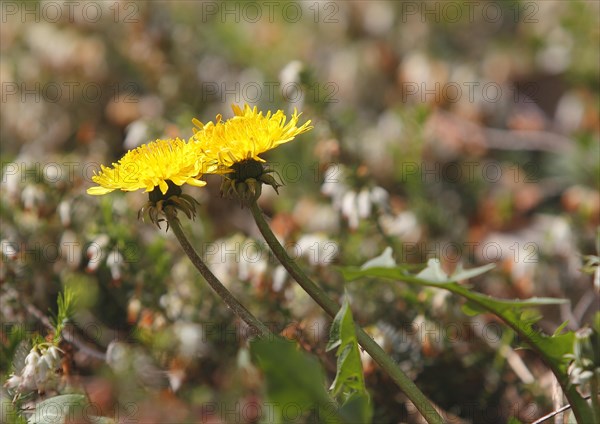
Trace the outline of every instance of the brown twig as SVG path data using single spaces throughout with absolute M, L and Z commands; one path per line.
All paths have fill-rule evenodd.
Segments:
M 571 408 L 571 404 L 568 404 L 564 406 L 542 417 L 531 423 L 532 424 L 539 424 Z M 592 395 L 589 395 L 584 397 L 585 400 L 590 399 Z

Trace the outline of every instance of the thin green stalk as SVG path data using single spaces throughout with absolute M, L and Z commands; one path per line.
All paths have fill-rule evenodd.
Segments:
M 356 326 L 357 337 L 360 344 L 369 354 L 388 374 L 413 403 L 429 424 L 440 424 L 444 421 L 427 398 L 375 341 L 360 327 Z M 319 305 L 329 315 L 333 318 L 339 310 L 339 305 L 328 297 L 326 293 L 310 279 L 306 275 L 295 262 L 288 255 L 271 230 L 256 202 L 250 205 L 251 212 L 260 231 L 274 254 L 287 271 L 298 283 Z
M 189 242 L 183 230 L 174 210 L 167 208 L 165 212 L 169 226 L 173 231 L 184 251 L 191 261 L 213 290 L 225 303 L 233 312 L 237 316 L 249 326 L 257 335 L 264 336 L 268 336 L 272 334 L 269 329 L 241 304 L 210 270 L 202 260 Z

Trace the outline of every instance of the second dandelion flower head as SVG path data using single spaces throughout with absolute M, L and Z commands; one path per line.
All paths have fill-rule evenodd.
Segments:
M 268 112 L 264 114 L 257 109 L 246 105 L 242 109 L 234 104 L 233 109 L 234 116 L 226 121 L 222 121 L 222 116 L 218 115 L 215 121 L 204 124 L 196 119 L 192 120 L 195 126 L 193 136 L 189 141 L 197 143 L 198 147 L 208 158 L 217 162 L 217 173 L 223 174 L 224 180 L 221 189 L 222 196 L 237 197 L 243 205 L 248 205 L 257 199 L 261 193 L 262 184 L 269 184 L 277 191 L 281 185 L 273 176 L 274 171 L 268 169 L 266 162 L 260 155 L 294 139 L 298 135 L 308 131 L 313 128 L 310 120 L 298 127 L 299 115 L 296 110 L 289 119 L 281 109 L 274 113 Z

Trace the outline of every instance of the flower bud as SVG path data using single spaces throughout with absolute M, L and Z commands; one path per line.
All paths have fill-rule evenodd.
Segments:
M 38 354 L 36 349 L 35 348 L 30 351 L 30 352 L 25 359 L 25 364 L 33 367 L 37 366 L 38 363 L 40 359 L 40 355 Z
M 51 346 L 43 353 L 42 358 L 46 363 L 49 369 L 53 370 L 59 366 L 60 360 L 60 353 L 59 349 L 55 346 Z
M 13 389 L 17 388 L 22 382 L 22 377 L 18 375 L 12 374 L 6 382 L 5 381 L 4 387 L 5 387 L 10 390 Z

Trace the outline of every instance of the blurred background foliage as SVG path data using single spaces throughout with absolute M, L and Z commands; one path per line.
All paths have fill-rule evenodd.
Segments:
M 67 286 L 78 290 L 78 302 L 72 330 L 76 343 L 65 343 L 60 388 L 19 400 L 25 409 L 54 394 L 84 390 L 103 415 L 152 422 L 260 422 L 253 406 L 264 398 L 263 381 L 248 355 L 246 328 L 215 298 L 183 254 L 172 235 L 136 219 L 147 195 L 115 193 L 95 199 L 85 193 L 95 169 L 119 159 L 127 150 L 159 137 L 190 137 L 193 116 L 206 123 L 220 113 L 231 117 L 230 105 L 248 102 L 264 110 L 300 110 L 316 129 L 266 156 L 287 183 L 279 196 L 265 189 L 260 204 L 271 215 L 274 230 L 325 289 L 338 299 L 345 286 L 334 265 L 359 265 L 391 245 L 398 263 L 421 263 L 438 256 L 446 269 L 496 262 L 497 269 L 473 281 L 476 290 L 500 297 L 554 296 L 571 299 L 570 307 L 544 309 L 540 327 L 551 334 L 564 320 L 572 331 L 589 324 L 598 308 L 598 290 L 591 276 L 581 272 L 586 255 L 597 255 L 600 198 L 598 1 L 543 1 L 417 2 L 383 1 L 215 2 L 211 1 L 93 2 L 2 2 L 0 41 L 2 191 L 0 280 L 3 354 L 0 363 L 4 381 L 14 369 L 15 357 L 34 332 L 48 333 L 40 317 L 55 309 L 57 294 Z M 437 405 L 465 422 L 503 423 L 512 417 L 528 422 L 561 405 L 551 373 L 532 353 L 519 350 L 512 334 L 488 316 L 469 318 L 461 312 L 461 301 L 438 291 L 374 281 L 347 284 L 356 321 L 368 329 Z M 219 179 L 209 176 L 207 188 L 187 190 L 200 201 L 200 218 L 184 226 L 219 278 L 261 319 L 317 355 L 331 378 L 335 373 L 335 357 L 324 353 L 329 322 L 279 266 L 262 241 L 248 211 L 218 195 Z M 417 415 L 391 381 L 364 356 L 363 364 L 374 407 L 374 423 L 417 422 Z M 13 400 L 4 388 L 3 402 Z

